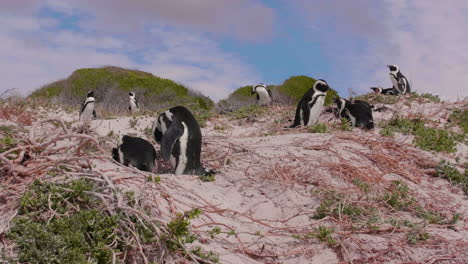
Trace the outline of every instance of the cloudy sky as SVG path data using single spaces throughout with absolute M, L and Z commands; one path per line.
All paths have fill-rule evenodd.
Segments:
M 391 87 L 386 64 L 398 64 L 417 92 L 430 92 L 451 100 L 468 95 L 468 1 L 464 0 L 352 0 L 180 0 L 16 0 L 0 1 L 0 62 L 1 90 L 16 88 L 25 95 L 44 84 L 66 77 L 78 68 L 111 65 L 147 71 L 161 77 L 169 78 L 218 100 L 226 96 L 235 88 L 256 82 L 279 84 L 292 75 L 305 75 L 324 79 L 343 96 L 348 96 L 350 90 L 360 93 L 369 91 L 369 86 Z

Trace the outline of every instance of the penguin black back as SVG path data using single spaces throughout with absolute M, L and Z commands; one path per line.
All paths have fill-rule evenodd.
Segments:
M 157 168 L 156 159 L 157 159 L 156 152 L 152 144 L 142 138 L 125 135 L 122 138 L 122 144 L 116 148 L 112 148 L 112 153 L 113 159 L 126 166 L 132 165 L 138 169 L 144 171 L 148 171 L 150 172 Z

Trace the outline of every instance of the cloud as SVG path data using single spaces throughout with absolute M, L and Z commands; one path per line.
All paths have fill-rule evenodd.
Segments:
M 300 0 L 291 5 L 296 11 L 301 13 L 303 18 L 302 23 L 306 22 L 311 41 L 319 42 L 330 59 L 334 70 L 334 77 L 343 89 L 350 87 L 356 90 L 369 92 L 368 87 L 378 85 L 391 86 L 385 64 L 397 64 L 409 79 L 416 91 L 433 93 L 449 99 L 455 99 L 459 96 L 468 96 L 468 90 L 465 86 L 468 81 L 468 36 L 465 31 L 468 26 L 468 2 L 463 0 L 452 0 L 449 4 L 434 0 L 419 1 L 399 0 L 374 1 L 370 0 L 346 1 L 336 0 L 318 4 L 310 1 Z
M 109 32 L 80 32 L 64 29 L 58 25 L 59 21 L 51 17 L 29 16 L 1 16 L 0 23 L 7 26 L 0 28 L 0 70 L 2 74 L 2 86 L 0 90 L 11 88 L 17 88 L 25 94 L 45 84 L 66 77 L 78 68 L 111 65 L 148 71 L 160 77 L 172 79 L 193 89 L 203 92 L 214 100 L 218 100 L 228 95 L 231 90 L 246 82 L 250 82 L 257 78 L 253 68 L 247 64 L 236 54 L 224 52 L 215 40 L 211 40 L 206 34 L 189 31 L 183 31 L 177 28 L 165 26 L 154 26 L 146 27 L 145 31 L 140 34 L 113 34 Z

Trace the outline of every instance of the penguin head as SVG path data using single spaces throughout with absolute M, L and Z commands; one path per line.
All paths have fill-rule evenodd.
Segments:
M 391 73 L 398 73 L 399 71 L 399 67 L 396 65 L 387 65 L 387 66 L 389 69 Z
M 337 106 L 337 107 L 334 111 L 335 115 L 337 118 L 341 118 L 341 116 L 345 107 L 349 104 L 349 101 L 343 98 L 335 98 L 335 100 L 334 101 Z
M 155 138 L 156 142 L 160 143 L 162 139 L 163 134 L 167 131 L 172 122 L 172 114 L 170 111 L 166 111 L 162 113 L 158 116 L 158 117 L 153 124 L 153 134 Z
M 135 97 L 135 93 L 133 92 L 129 92 L 129 96 L 131 97 Z
M 256 93 L 257 87 L 265 87 L 263 88 L 267 89 L 266 85 L 262 84 L 264 83 L 259 83 L 257 84 L 252 86 L 252 95 Z
M 322 92 L 326 92 L 330 87 L 329 87 L 327 82 L 326 81 L 322 79 L 318 79 L 314 84 L 313 86 L 313 90 L 316 92 L 318 91 Z
M 372 90 L 377 94 L 381 94 L 383 90 L 381 87 L 371 87 Z
M 87 98 L 92 97 L 94 97 L 94 91 L 89 91 L 87 94 Z

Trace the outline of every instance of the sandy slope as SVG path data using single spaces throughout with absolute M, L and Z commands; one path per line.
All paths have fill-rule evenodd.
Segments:
M 199 237 L 199 243 L 207 250 L 213 250 L 219 254 L 221 263 L 337 263 L 341 262 L 364 263 L 432 263 L 440 259 L 439 263 L 452 259 L 450 263 L 460 263 L 468 258 L 468 230 L 467 219 L 468 201 L 460 188 L 452 185 L 448 181 L 427 175 L 430 165 L 437 164 L 440 159 L 454 160 L 457 156 L 462 164 L 467 161 L 467 145 L 459 144 L 457 153 L 447 154 L 431 153 L 420 150 L 411 145 L 412 137 L 399 135 L 394 138 L 381 138 L 378 128 L 370 132 L 357 129 L 347 132 L 336 130 L 323 134 L 313 134 L 304 129 L 283 129 L 293 115 L 293 109 L 274 106 L 270 109 L 275 113 L 255 120 L 231 120 L 225 117 L 213 118 L 203 130 L 203 164 L 217 171 L 215 182 L 203 182 L 196 176 L 177 176 L 161 173 L 160 189 L 155 189 L 146 179 L 148 173 L 139 173 L 109 161 L 97 159 L 92 161 L 94 170 L 106 175 L 116 184 L 125 190 L 133 190 L 142 204 L 153 202 L 159 206 L 151 209 L 152 213 L 168 221 L 178 212 L 201 207 L 203 215 L 192 222 L 192 229 Z M 408 185 L 412 194 L 420 206 L 437 212 L 448 218 L 459 212 L 463 216 L 453 230 L 442 224 L 429 224 L 411 212 L 394 210 L 385 205 L 380 196 L 389 188 L 392 180 L 400 180 Z M 148 131 L 156 116 L 140 116 L 131 124 L 132 117 L 126 116 L 104 120 L 93 120 L 91 135 L 100 140 L 107 151 L 117 144 L 117 135 L 129 133 L 143 137 L 155 143 Z M 347 202 L 367 208 L 374 207 L 379 209 L 377 227 L 369 228 L 365 222 L 353 222 L 345 216 L 333 217 L 329 216 L 319 220 L 312 218 L 328 189 L 344 194 Z M 374 117 L 376 123 L 389 119 L 395 114 L 424 117 L 442 124 L 446 121 L 449 113 L 448 109 L 462 105 L 423 104 L 402 102 L 383 112 L 375 112 Z M 409 227 L 396 228 L 389 223 L 391 219 L 407 219 L 420 224 L 422 229 L 429 234 L 429 239 L 414 245 L 407 243 L 407 233 L 412 231 Z M 331 247 L 315 238 L 305 236 L 319 226 L 326 226 L 334 229 L 332 236 L 338 243 Z M 59 111 L 51 113 L 43 113 L 43 118 L 59 117 L 71 123 L 73 127 L 78 125 L 76 116 Z M 319 122 L 332 125 L 339 122 L 330 113 L 324 113 Z M 364 192 L 353 183 L 356 178 L 370 184 L 370 192 Z M 209 231 L 216 226 L 221 228 L 222 233 L 211 237 Z

